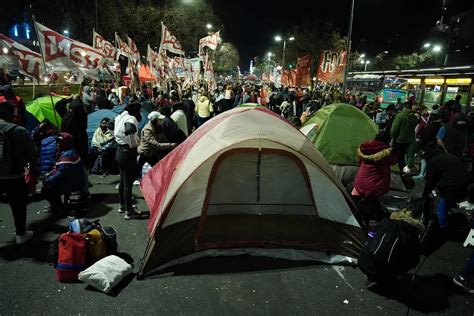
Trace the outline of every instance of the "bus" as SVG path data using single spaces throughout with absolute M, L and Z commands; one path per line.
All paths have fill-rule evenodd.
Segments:
M 353 72 L 349 72 L 348 83 L 348 88 L 352 94 L 360 94 L 367 95 L 368 100 L 373 100 L 378 97 L 383 106 L 395 103 L 399 97 L 403 102 L 411 97 L 431 109 L 435 104 L 440 105 L 447 101 L 454 99 L 457 95 L 461 95 L 461 104 L 463 108 L 467 107 L 474 106 L 474 65 L 460 66 L 415 69 Z

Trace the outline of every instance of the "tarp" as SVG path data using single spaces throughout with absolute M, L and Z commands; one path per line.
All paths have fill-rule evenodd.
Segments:
M 43 97 L 40 97 L 28 103 L 26 106 L 27 111 L 29 112 L 40 122 L 47 118 L 54 126 L 59 127 L 61 126 L 62 120 L 59 114 L 54 110 L 53 111 L 53 106 L 51 102 L 51 97 L 47 96 Z M 55 105 L 59 101 L 66 97 L 60 96 L 53 96 L 53 101 Z M 56 115 L 53 114 L 56 113 Z
M 139 71 L 139 78 L 140 82 L 148 82 L 155 81 L 156 79 L 156 77 L 152 74 L 150 69 L 149 67 L 145 65 L 141 65 Z
M 112 110 L 104 109 L 93 112 L 88 115 L 88 125 L 87 130 L 89 147 L 90 147 L 92 138 L 95 131 L 99 126 L 102 119 L 105 118 L 113 119 L 124 110 L 124 105 L 118 105 L 120 106 L 115 106 Z M 148 123 L 148 114 L 150 113 L 147 109 L 141 108 L 140 112 L 143 119 L 139 123 L 138 130 L 142 130 L 144 126 Z
M 378 128 L 374 122 L 364 113 L 352 105 L 339 103 L 326 106 L 315 112 L 305 121 L 300 131 L 307 136 L 330 164 L 341 165 L 358 165 L 357 151 L 360 144 L 365 141 L 373 139 L 378 133 Z

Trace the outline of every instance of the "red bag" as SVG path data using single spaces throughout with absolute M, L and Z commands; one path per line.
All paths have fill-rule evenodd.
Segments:
M 58 258 L 58 262 L 56 268 L 56 276 L 59 282 L 76 282 L 78 279 L 78 274 L 86 268 L 86 238 L 82 234 L 74 233 L 64 233 L 59 237 Z
M 28 196 L 32 196 L 36 192 L 36 188 L 37 184 L 38 174 L 36 170 L 33 170 L 29 169 L 26 173 L 24 177 L 25 183 L 27 184 L 28 192 Z

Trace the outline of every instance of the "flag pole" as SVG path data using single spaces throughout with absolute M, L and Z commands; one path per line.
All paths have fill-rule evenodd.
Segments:
M 43 53 L 43 49 L 41 41 L 39 39 L 39 31 L 38 33 L 37 23 L 33 14 L 32 17 L 35 27 L 35 31 L 38 42 L 40 49 L 40 54 L 42 57 L 43 65 L 45 74 L 47 74 L 47 71 L 45 58 Z M 61 130 L 61 126 L 59 126 L 59 124 L 54 104 L 54 101 L 52 97 L 51 90 L 51 86 L 48 80 L 49 94 L 50 98 L 54 117 L 56 125 L 59 131 Z

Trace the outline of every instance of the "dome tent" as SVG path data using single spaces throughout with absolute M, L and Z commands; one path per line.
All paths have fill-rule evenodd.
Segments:
M 150 236 L 139 273 L 140 278 L 152 275 L 167 267 L 210 255 L 234 255 L 247 254 L 296 260 L 313 260 L 330 263 L 354 261 L 358 255 L 364 235 L 360 227 L 359 217 L 350 199 L 336 176 L 309 140 L 287 122 L 269 110 L 259 107 L 239 107 L 223 113 L 207 122 L 155 166 L 142 180 L 141 187 L 151 213 L 148 228 Z

